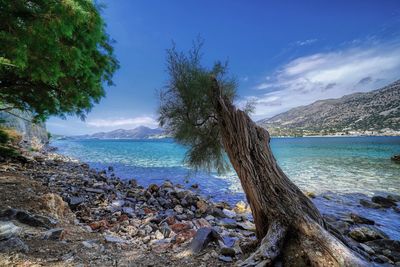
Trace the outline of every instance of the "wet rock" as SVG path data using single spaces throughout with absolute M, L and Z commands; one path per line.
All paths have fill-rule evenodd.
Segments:
M 400 195 L 389 194 L 387 197 L 387 199 L 388 199 L 394 202 L 400 202 Z
M 306 196 L 312 199 L 316 198 L 316 194 L 313 192 L 308 191 L 304 193 Z
M 396 262 L 400 261 L 400 241 L 398 240 L 381 239 L 379 240 L 375 240 L 364 243 L 371 248 L 377 253 L 383 254 L 386 249 L 389 253 L 384 254 L 387 255 L 392 261 Z
M 235 250 L 233 248 L 227 247 L 222 247 L 220 253 L 224 256 L 234 257 L 236 254 Z
M 0 221 L 0 241 L 3 240 L 8 239 L 12 237 L 17 236 L 21 232 L 21 228 L 19 227 L 18 227 L 11 222 L 4 222 Z
M 224 262 L 228 262 L 227 263 L 233 262 L 233 261 L 232 257 L 226 256 L 219 256 L 218 259 Z
M 196 254 L 202 251 L 210 242 L 214 242 L 221 238 L 220 237 L 219 235 L 214 229 L 210 228 L 200 228 L 196 233 L 189 247 L 189 252 L 195 254 Z
M 45 232 L 43 238 L 47 240 L 62 240 L 64 236 L 64 229 L 62 228 L 54 228 L 56 229 L 52 229 Z
M 236 217 L 236 213 L 233 211 L 227 209 L 223 209 L 222 211 L 225 215 L 225 216 L 229 218 L 233 218 Z
M 20 239 L 17 237 L 13 237 L 3 241 L 0 241 L 0 251 L 1 253 L 14 252 L 22 252 L 26 253 L 29 251 L 29 247 Z
M 372 248 L 365 244 L 361 243 L 359 245 L 360 249 L 361 248 L 370 255 L 376 254 L 375 253 L 375 252 Z
M 374 221 L 369 219 L 356 214 L 355 213 L 351 213 L 350 216 L 351 220 L 355 223 L 359 224 L 363 224 L 374 225 L 375 223 Z
M 200 186 L 196 183 L 197 184 L 193 184 L 192 183 L 191 188 L 196 189 L 200 188 L 198 187 Z
M 350 224 L 347 222 L 339 220 L 335 221 L 329 222 L 327 223 L 330 225 L 342 234 L 345 235 L 349 233 L 350 229 Z
M 389 208 L 395 206 L 396 206 L 395 200 L 394 202 L 393 200 L 380 196 L 375 196 L 371 198 L 372 202 L 373 202 L 385 208 Z
M 157 184 L 152 184 L 150 185 L 149 186 L 147 190 L 151 193 L 155 193 L 158 192 L 159 188 Z
M 400 155 L 395 155 L 391 157 L 391 160 L 397 163 L 400 163 Z
M 365 242 L 378 239 L 382 239 L 387 238 L 387 237 L 388 236 L 378 229 L 372 226 L 363 226 L 359 227 L 355 227 L 349 232 L 349 236 L 355 240 L 359 242 Z
M 367 200 L 361 199 L 360 202 L 361 205 L 367 208 L 380 209 L 381 207 L 380 205 Z

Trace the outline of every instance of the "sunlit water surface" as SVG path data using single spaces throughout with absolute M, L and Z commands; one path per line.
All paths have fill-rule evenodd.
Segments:
M 379 210 L 365 209 L 359 205 L 359 200 L 375 195 L 391 193 L 400 194 L 400 165 L 391 161 L 390 157 L 395 154 L 400 154 L 400 137 L 315 137 L 311 138 L 272 138 L 271 147 L 278 162 L 287 175 L 303 190 L 314 192 L 319 196 L 313 201 L 323 213 L 343 216 L 351 212 L 356 212 L 381 224 L 380 228 L 395 239 L 400 239 L 400 214 L 389 210 Z M 232 172 L 220 177 L 215 174 L 200 173 L 194 174 L 188 167 L 183 164 L 186 149 L 170 139 L 158 140 L 61 140 L 53 141 L 52 145 L 59 148 L 59 153 L 72 156 L 88 163 L 93 167 L 99 169 L 104 169 L 109 166 L 113 166 L 116 175 L 124 179 L 136 178 L 140 185 L 146 186 L 152 183 L 161 183 L 167 179 L 173 182 L 187 185 L 198 184 L 200 193 L 217 201 L 225 201 L 234 203 L 245 198 L 237 176 Z M 320 197 L 329 195 L 330 200 Z

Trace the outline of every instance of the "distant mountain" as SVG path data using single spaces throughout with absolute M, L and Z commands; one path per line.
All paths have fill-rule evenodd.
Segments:
M 356 93 L 344 96 L 338 99 L 319 100 L 309 105 L 297 107 L 268 119 L 258 121 L 258 124 L 270 131 L 271 135 L 278 136 L 311 135 L 325 135 L 329 134 L 340 135 L 344 135 L 348 134 L 353 135 L 400 135 L 400 80 L 380 89 L 365 93 Z
M 141 126 L 136 128 L 128 130 L 124 129 L 119 129 L 108 132 L 101 132 L 89 135 L 86 135 L 76 136 L 73 138 L 90 139 L 143 139 L 160 138 L 165 137 L 164 132 L 161 128 L 157 128 L 153 129 L 143 126 Z

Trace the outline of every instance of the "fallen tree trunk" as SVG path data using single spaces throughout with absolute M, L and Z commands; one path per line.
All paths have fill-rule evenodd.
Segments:
M 213 94 L 213 101 L 224 148 L 238 176 L 251 208 L 256 227 L 257 240 L 261 240 L 259 248 L 246 260 L 240 266 L 271 266 L 277 258 L 281 257 L 286 266 L 367 266 L 370 264 L 364 260 L 354 251 L 337 238 L 328 232 L 321 214 L 315 206 L 285 174 L 277 164 L 269 146 L 270 138 L 268 131 L 256 125 L 245 112 L 237 109 L 229 100 L 222 97 L 217 80 L 214 79 Z

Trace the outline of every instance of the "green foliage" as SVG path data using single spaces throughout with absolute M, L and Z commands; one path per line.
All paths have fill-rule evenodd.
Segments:
M 52 138 L 52 134 L 49 132 L 47 132 L 47 138 L 50 139 Z
M 50 115 L 56 115 L 75 114 L 83 118 L 93 105 L 98 102 L 105 94 L 103 84 L 112 85 L 112 75 L 118 67 L 118 63 L 114 56 L 111 41 L 105 31 L 105 25 L 100 15 L 99 7 L 90 0 L 68 0 L 58 1 L 36 0 L 29 1 L 21 0 L 0 0 L 0 96 L 1 102 L 15 108 L 32 111 L 37 119 L 44 119 Z
M 189 148 L 185 158 L 185 162 L 196 169 L 216 170 L 223 173 L 228 167 L 221 140 L 220 131 L 213 103 L 212 91 L 213 85 L 212 77 L 216 78 L 220 87 L 222 95 L 228 100 L 233 101 L 235 97 L 236 87 L 236 83 L 234 79 L 227 77 L 227 65 L 217 61 L 210 70 L 201 65 L 201 51 L 202 44 L 199 40 L 188 53 L 179 52 L 173 47 L 167 51 L 167 68 L 170 79 L 166 87 L 160 93 L 159 121 L 161 126 L 165 128 L 175 139 L 178 142 Z

